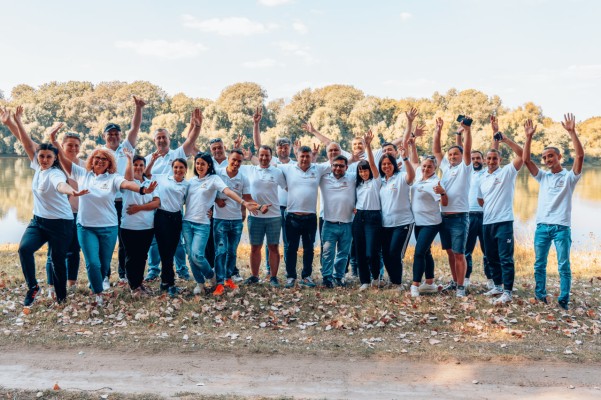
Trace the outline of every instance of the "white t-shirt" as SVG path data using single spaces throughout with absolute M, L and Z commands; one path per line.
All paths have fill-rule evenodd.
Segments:
M 214 205 L 214 201 L 218 192 L 222 192 L 227 186 L 219 176 L 215 174 L 211 174 L 200 179 L 196 176 L 190 179 L 186 199 L 186 205 L 183 220 L 203 224 L 210 224 L 210 220 L 207 214 L 210 208 Z
M 484 199 L 484 205 L 483 224 L 487 225 L 490 224 L 510 221 L 514 221 L 513 203 L 515 183 L 518 172 L 512 162 L 502 167 L 497 168 L 493 173 L 486 172 L 480 181 L 480 185 L 478 191 L 478 198 Z
M 288 192 L 285 188 L 278 187 L 278 199 L 280 206 L 284 206 L 285 207 L 287 206 Z M 279 159 L 275 158 L 275 162 L 273 165 L 279 166 L 280 165 L 296 165 L 297 161 L 291 160 L 287 163 L 281 163 Z
M 478 171 L 472 169 L 469 196 L 469 212 L 483 212 L 483 208 L 479 205 L 478 200 L 478 192 L 480 185 L 481 180 L 486 171 L 484 168 Z
M 355 207 L 356 185 L 356 175 L 347 173 L 338 179 L 331 173 L 322 176 L 320 183 L 321 201 L 323 213 L 324 221 L 350 223 L 353 219 L 353 211 Z
M 415 221 L 415 226 L 428 226 L 437 225 L 442 222 L 442 218 L 440 210 L 440 195 L 434 192 L 434 187 L 437 186 L 439 179 L 435 173 L 430 178 L 422 180 L 421 168 L 416 169 L 416 176 L 413 184 L 411 187 L 411 206 Z
M 77 213 L 79 208 L 79 196 L 69 196 L 69 202 L 71 206 L 71 209 L 72 213 Z M 71 187 L 77 191 L 78 191 L 78 186 L 76 181 L 69 177 L 67 180 L 67 182 Z M 83 168 L 87 167 L 86 166 L 86 161 L 79 159 L 78 159 L 76 164 Z
M 272 218 L 281 216 L 279 206 L 278 189 L 286 189 L 286 180 L 281 170 L 273 166 L 267 168 L 263 168 L 257 165 L 245 165 L 240 167 L 241 173 L 246 176 L 250 185 L 250 193 L 252 197 L 259 205 L 266 204 L 271 204 L 266 214 L 259 213 L 253 217 L 260 218 Z
M 123 209 L 121 223 L 121 228 L 132 230 L 146 230 L 154 228 L 154 218 L 155 210 L 143 210 L 131 215 L 127 213 L 127 207 L 131 205 L 143 205 L 152 201 L 158 194 L 156 190 L 152 193 L 143 195 L 127 190 L 122 190 L 123 200 Z M 148 187 L 151 181 L 147 180 L 143 182 L 134 179 L 135 183 L 144 187 Z
M 178 158 L 187 159 L 183 146 L 181 146 L 174 150 L 171 149 L 163 156 L 156 159 L 152 167 L 151 172 L 152 175 L 157 174 L 164 174 L 171 175 L 173 174 L 172 165 L 173 161 Z M 151 162 L 152 154 L 148 154 L 145 158 L 147 166 Z
M 583 174 L 576 175 L 572 170 L 563 169 L 555 174 L 549 171 L 542 171 L 541 169 L 535 178 L 540 184 L 537 213 L 536 218 L 536 223 L 561 225 L 564 226 L 571 226 L 572 196 L 576 185 Z
M 287 212 L 312 213 L 316 213 L 317 196 L 319 184 L 321 177 L 331 171 L 331 167 L 329 163 L 325 164 L 317 164 L 313 163 L 305 172 L 298 165 L 284 164 L 277 165 L 282 171 L 286 179 L 288 190 Z
M 410 189 L 411 185 L 408 184 L 406 179 L 407 175 L 405 172 L 398 172 L 392 176 L 387 180 L 383 177 L 381 178 L 380 199 L 382 210 L 382 227 L 395 227 L 410 224 L 414 222 L 413 214 L 411 210 L 410 193 Z
M 124 148 L 128 150 L 135 156 L 135 149 L 127 139 L 123 140 L 115 151 L 105 146 L 104 149 L 108 150 L 116 159 L 116 169 L 118 174 L 124 176 L 126 171 L 129 160 L 127 156 L 124 152 Z M 116 195 L 116 199 L 121 199 L 122 195 L 119 190 Z
M 224 183 L 241 198 L 246 194 L 250 194 L 250 185 L 247 177 L 239 170 L 237 174 L 233 177 L 229 177 L 225 168 L 216 169 L 217 176 L 220 176 Z M 220 207 L 215 204 L 213 217 L 216 219 L 231 220 L 237 220 L 242 219 L 241 205 L 228 197 L 228 196 L 222 193 L 218 193 L 216 197 L 225 200 L 225 207 Z
M 370 179 L 367 181 L 365 181 L 356 188 L 356 204 L 355 208 L 358 210 L 381 210 L 380 195 L 381 181 L 378 177 L 378 179 Z
M 441 163 L 440 168 L 443 173 L 442 178 L 440 181 L 442 186 L 449 197 L 447 206 L 441 206 L 442 212 L 469 212 L 469 196 L 472 165 L 466 165 L 463 160 L 457 165 L 452 167 L 446 157 L 445 157 Z
M 118 226 L 117 214 L 114 203 L 116 195 L 120 192 L 120 186 L 126 179 L 120 174 L 110 174 L 106 173 L 99 175 L 73 164 L 71 177 L 77 181 L 80 190 L 89 190 L 89 193 L 80 197 L 80 204 L 77 222 L 84 227 L 103 227 Z
M 157 181 L 158 185 L 156 189 L 161 202 L 159 209 L 170 212 L 174 212 L 181 211 L 186 199 L 186 195 L 188 190 L 189 182 L 185 179 L 180 182 L 177 182 L 172 175 L 164 174 L 152 174 L 152 181 Z
M 32 187 L 34 202 L 33 214 L 39 217 L 49 219 L 62 219 L 73 220 L 73 214 L 66 194 L 59 193 L 57 189 L 60 183 L 67 183 L 67 178 L 64 172 L 57 168 L 50 168 L 46 170 L 42 170 L 37 161 L 37 152 L 33 160 L 30 165 L 35 172 L 32 182 Z

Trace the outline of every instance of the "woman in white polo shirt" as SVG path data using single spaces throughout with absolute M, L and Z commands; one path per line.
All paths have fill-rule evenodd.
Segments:
M 65 170 L 78 184 L 79 188 L 90 190 L 89 194 L 81 199 L 77 220 L 78 236 L 83 253 L 91 289 L 96 296 L 97 305 L 103 305 L 103 299 L 101 295 L 104 289 L 103 282 L 108 275 L 111 261 L 118 234 L 118 226 L 117 213 L 114 202 L 117 192 L 123 189 L 144 194 L 153 193 L 156 183 L 146 187 L 137 184 L 116 173 L 116 160 L 109 150 L 102 148 L 96 148 L 88 158 L 85 169 L 76 165 L 59 148 L 59 156 L 61 163 Z
M 203 293 L 205 279 L 214 280 L 215 274 L 205 257 L 205 249 L 209 238 L 211 222 L 207 214 L 213 205 L 218 192 L 222 192 L 236 202 L 245 207 L 251 212 L 256 212 L 258 206 L 256 202 L 244 200 L 226 186 L 222 179 L 216 174 L 212 157 L 209 153 L 201 152 L 194 157 L 194 172 L 196 176 L 190 179 L 186 200 L 186 204 L 182 228 L 186 250 L 189 258 L 192 271 L 197 284 L 194 290 L 194 295 Z
M 39 289 L 36 277 L 34 253 L 47 242 L 51 250 L 50 255 L 52 259 L 52 272 L 57 302 L 61 303 L 65 301 L 67 276 L 66 269 L 66 254 L 69 246 L 74 221 L 67 195 L 80 196 L 87 193 L 87 190 L 75 191 L 67 182 L 67 176 L 60 166 L 58 160 L 58 148 L 48 143 L 36 144 L 24 129 L 19 117 L 15 119 L 10 111 L 0 109 L 0 117 L 2 121 L 22 144 L 31 162 L 31 167 L 35 172 L 32 182 L 32 187 L 34 202 L 33 217 L 23 235 L 18 249 L 21 266 L 28 288 L 24 301 L 24 306 L 30 306 L 34 301 Z M 62 123 L 53 128 L 54 133 L 61 128 Z
M 123 189 L 123 210 L 120 233 L 125 251 L 125 264 L 126 276 L 134 296 L 145 296 L 149 294 L 147 290 L 143 285 L 144 272 L 149 249 L 154 235 L 154 214 L 160 203 L 157 193 L 149 194 L 142 194 Z M 138 155 L 131 158 L 127 169 L 133 169 L 133 182 L 143 187 L 156 186 L 158 183 L 145 179 L 144 172 L 146 165 L 146 161 L 144 157 Z
M 380 190 L 382 182 L 379 178 L 379 171 L 375 164 L 371 146 L 373 135 L 370 130 L 365 136 L 366 148 L 369 162 L 365 160 L 360 161 L 357 166 L 356 199 L 356 211 L 352 226 L 353 240 L 358 266 L 361 286 L 359 290 L 365 290 L 369 288 L 371 279 L 379 286 L 380 282 L 380 261 L 379 252 L 381 240 L 382 218 L 380 199 Z

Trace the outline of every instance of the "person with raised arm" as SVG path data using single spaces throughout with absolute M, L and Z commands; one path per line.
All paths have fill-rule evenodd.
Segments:
M 32 182 L 32 188 L 34 200 L 33 218 L 28 225 L 22 237 L 18 251 L 23 274 L 28 288 L 23 303 L 27 307 L 32 305 L 40 289 L 36 277 L 34 254 L 43 244 L 48 243 L 52 260 L 52 273 L 57 303 L 63 303 L 67 299 L 67 288 L 66 254 L 71 242 L 74 221 L 68 196 L 78 197 L 87 194 L 87 190 L 77 191 L 67 183 L 67 176 L 58 162 L 58 149 L 49 143 L 36 144 L 26 132 L 19 118 L 15 120 L 11 112 L 3 108 L 0 112 L 0 119 L 22 144 L 31 162 L 31 167 L 35 172 Z M 52 128 L 52 132 L 58 131 L 63 125 L 59 124 Z M 19 115 L 23 112 L 20 108 Z
M 558 299 L 558 305 L 568 311 L 569 305 L 571 282 L 571 270 L 570 263 L 572 198 L 576 185 L 581 178 L 584 158 L 584 150 L 576 131 L 576 122 L 573 114 L 565 114 L 562 126 L 570 136 L 575 152 L 573 165 L 570 171 L 562 167 L 562 152 L 557 147 L 547 147 L 543 149 L 542 161 L 548 170 L 540 170 L 531 159 L 531 143 L 536 127 L 526 131 L 526 140 L 524 146 L 524 162 L 534 178 L 540 185 L 536 221 L 537 225 L 534 240 L 535 254 L 534 275 L 536 284 L 535 289 L 535 296 L 537 300 L 548 303 L 546 285 L 546 271 L 548 255 L 551 244 L 554 243 L 557 253 L 558 267 L 560 279 L 560 291 Z
M 493 134 L 494 140 L 507 145 L 515 154 L 514 160 L 505 166 L 501 166 L 502 157 L 499 151 L 493 148 L 486 153 L 487 172 L 481 178 L 478 190 L 478 202 L 483 208 L 483 231 L 485 252 L 494 283 L 494 287 L 484 294 L 488 296 L 502 295 L 494 300 L 494 304 L 502 305 L 511 302 L 515 272 L 514 257 L 514 244 L 513 223 L 514 219 L 513 204 L 516 178 L 523 164 L 523 149 L 504 134 L 500 133 L 496 124 L 496 119 L 492 119 L 494 130 Z M 525 131 L 533 129 L 532 121 L 528 120 L 525 125 Z
M 469 224 L 468 218 L 469 206 L 469 195 L 471 175 L 471 148 L 472 144 L 471 129 L 471 118 L 466 116 L 461 120 L 457 135 L 465 135 L 464 147 L 455 144 L 449 148 L 445 158 L 441 148 L 441 135 L 443 124 L 442 118 L 437 118 L 435 131 L 433 137 L 432 152 L 442 172 L 441 186 L 449 197 L 448 204 L 441 207 L 443 221 L 440 235 L 442 247 L 447 252 L 452 279 L 443 290 L 447 291 L 456 290 L 456 297 L 461 298 L 466 296 L 464 282 L 466 271 L 465 249 Z

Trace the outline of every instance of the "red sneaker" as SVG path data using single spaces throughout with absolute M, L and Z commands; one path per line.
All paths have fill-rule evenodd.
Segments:
M 232 279 L 227 279 L 224 285 L 230 289 L 232 289 L 233 290 L 238 288 L 238 285 L 235 284 Z
M 220 296 L 224 294 L 225 290 L 225 288 L 223 284 L 218 284 L 213 293 L 213 296 Z

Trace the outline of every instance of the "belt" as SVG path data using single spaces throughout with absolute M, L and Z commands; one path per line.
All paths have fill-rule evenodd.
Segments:
M 165 210 L 161 209 L 157 209 L 156 212 L 157 213 L 165 214 L 171 216 L 182 215 L 181 210 L 179 211 L 172 212 Z
M 351 223 L 349 222 L 332 221 L 326 221 L 328 220 L 324 221 L 330 224 L 341 225 Z
M 443 212 L 442 217 L 445 218 L 460 218 L 465 216 L 469 214 L 465 212 L 461 212 L 463 213 L 452 213 L 444 214 Z
M 483 215 L 483 211 L 471 211 L 470 210 L 469 215 Z
M 303 214 L 301 215 L 293 213 L 288 213 L 286 214 L 292 218 L 301 219 L 317 218 L 315 213 L 307 214 Z

